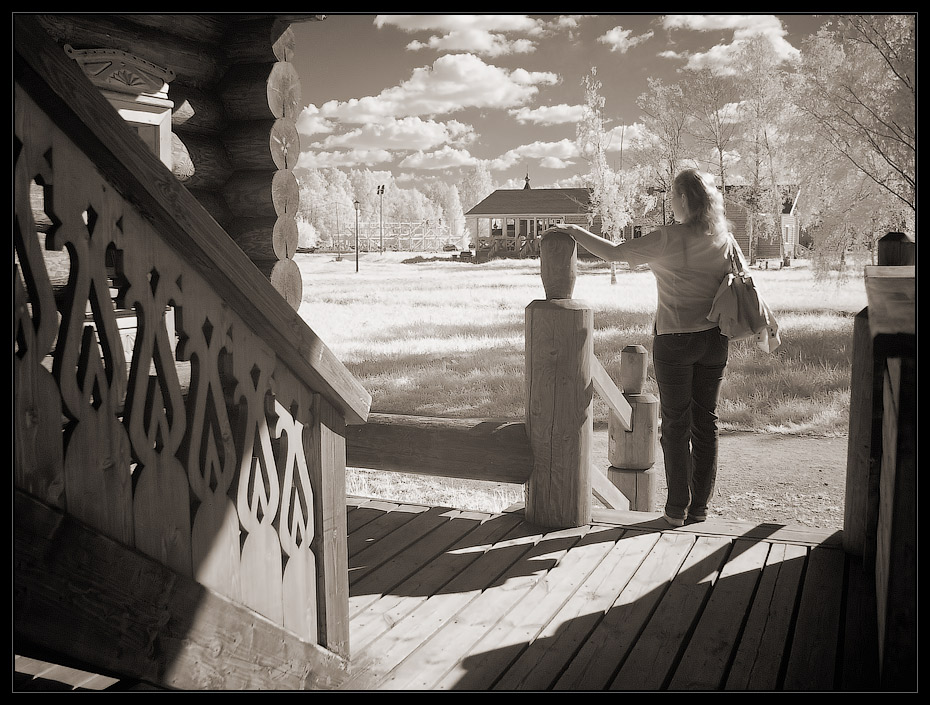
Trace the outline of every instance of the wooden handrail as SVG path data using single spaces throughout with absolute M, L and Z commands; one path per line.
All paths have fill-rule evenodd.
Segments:
M 319 649 L 302 650 L 303 661 L 348 656 L 345 478 L 345 421 L 361 425 L 368 416 L 370 397 L 211 218 L 34 22 L 16 17 L 14 69 L 14 481 L 17 492 L 36 499 L 44 516 L 77 520 L 94 536 L 141 554 L 210 597 L 213 593 L 265 619 Z M 199 645 L 183 638 L 186 624 L 160 618 L 145 635 L 163 666 L 156 674 L 139 671 L 141 664 L 126 664 L 106 647 L 118 641 L 122 623 L 99 616 L 134 609 L 134 595 L 105 547 L 84 555 L 117 588 L 96 594 L 108 606 L 92 610 L 102 635 L 88 655 L 74 638 L 63 643 L 33 627 L 77 612 L 85 594 L 59 576 L 68 574 L 60 550 L 35 553 L 24 548 L 41 540 L 41 525 L 22 525 L 17 560 L 33 562 L 17 575 L 17 634 L 120 673 L 171 686 L 167 668 L 196 656 Z M 32 601 L 29 585 L 49 586 L 56 596 L 51 604 Z M 136 335 L 121 337 L 118 310 L 131 312 Z M 56 291 L 49 273 L 63 267 L 65 287 Z M 186 591 L 181 600 L 195 614 L 199 593 Z M 224 653 L 217 660 L 220 675 L 237 656 Z M 178 617 L 181 609 L 162 605 L 157 614 Z M 36 213 L 47 216 L 47 227 L 36 225 Z M 242 651 L 257 655 L 248 639 Z
M 520 421 L 485 418 L 449 418 L 380 413 L 369 414 L 368 424 L 347 428 L 347 464 L 353 467 L 445 477 L 523 484 L 532 470 L 533 460 L 524 423 Z
M 280 294 L 235 245 L 227 234 L 163 164 L 128 127 L 78 68 L 30 16 L 14 15 L 14 77 L 45 112 L 54 115 L 61 128 L 85 152 L 94 154 L 98 165 L 122 195 L 142 210 L 172 247 L 189 264 L 197 269 L 229 306 L 272 347 L 289 368 L 341 412 L 349 425 L 366 422 L 372 397 Z
M 595 390 L 616 416 L 625 430 L 630 432 L 633 428 L 632 421 L 632 407 L 617 387 L 606 370 L 597 358 L 592 356 L 592 380 Z

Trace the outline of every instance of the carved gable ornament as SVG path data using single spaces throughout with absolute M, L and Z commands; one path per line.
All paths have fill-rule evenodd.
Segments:
M 112 49 L 95 49 L 77 50 L 66 44 L 63 50 L 79 64 L 84 72 L 98 88 L 125 93 L 167 97 L 168 83 L 175 78 L 174 72 L 123 51 Z

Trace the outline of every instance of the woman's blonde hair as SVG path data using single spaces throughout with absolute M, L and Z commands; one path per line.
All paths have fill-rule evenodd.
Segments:
M 673 187 L 677 193 L 685 196 L 689 212 L 686 222 L 696 224 L 708 233 L 714 235 L 723 235 L 730 231 L 730 225 L 726 218 L 723 198 L 711 175 L 691 168 L 682 171 L 675 177 Z

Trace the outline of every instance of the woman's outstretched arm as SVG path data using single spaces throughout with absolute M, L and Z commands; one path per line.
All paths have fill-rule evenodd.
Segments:
M 573 224 L 562 224 L 547 229 L 541 236 L 545 237 L 548 233 L 558 232 L 567 234 L 574 238 L 576 242 L 594 255 L 607 261 L 617 261 L 621 259 L 617 245 L 609 240 L 594 234 L 580 226 Z

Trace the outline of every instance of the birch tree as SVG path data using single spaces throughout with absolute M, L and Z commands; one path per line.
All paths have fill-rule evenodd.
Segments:
M 915 235 L 916 201 L 916 17 L 912 15 L 843 15 L 836 20 L 834 29 L 824 28 L 805 42 L 802 51 L 802 67 L 794 91 L 794 101 L 836 153 L 909 211 L 907 230 Z
M 757 238 L 759 230 L 784 244 L 780 226 L 780 216 L 783 206 L 783 196 L 779 184 L 787 169 L 787 147 L 790 137 L 789 125 L 790 103 L 787 99 L 787 74 L 779 66 L 779 60 L 767 38 L 761 35 L 752 36 L 739 51 L 739 71 L 737 78 L 743 98 L 741 112 L 746 153 L 743 163 L 751 192 L 746 204 L 754 215 L 753 235 Z M 754 248 L 751 248 L 751 259 L 754 259 Z
M 697 146 L 702 147 L 708 152 L 708 163 L 713 165 L 708 171 L 716 172 L 721 192 L 726 193 L 728 162 L 727 154 L 735 140 L 738 128 L 737 111 L 739 102 L 736 84 L 732 77 L 712 68 L 703 68 L 686 74 L 683 83 L 683 95 L 689 117 L 685 125 Z
M 652 148 L 643 150 L 646 159 L 653 170 L 656 185 L 661 191 L 669 192 L 675 177 L 682 167 L 685 157 L 685 128 L 689 117 L 682 88 L 677 84 L 666 84 L 662 80 L 649 77 L 648 82 L 648 90 L 639 96 L 636 102 L 642 113 L 644 125 L 653 141 Z
M 600 217 L 602 235 L 615 243 L 623 238 L 623 229 L 633 220 L 633 209 L 639 193 L 643 191 L 642 171 L 638 169 L 615 170 L 610 167 L 607 154 L 611 139 L 605 125 L 604 109 L 605 99 L 600 93 L 602 85 L 596 76 L 596 66 L 583 78 L 584 102 L 581 120 L 576 131 L 576 142 L 580 153 L 589 165 L 588 179 L 591 189 L 591 194 L 587 217 L 589 228 Z M 610 262 L 611 284 L 616 284 L 616 262 Z

